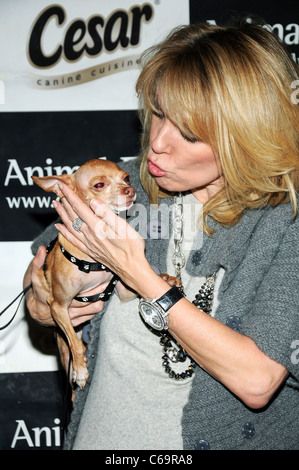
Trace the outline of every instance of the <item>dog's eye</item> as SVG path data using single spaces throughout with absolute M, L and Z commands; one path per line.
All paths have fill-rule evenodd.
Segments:
M 128 176 L 127 175 L 124 179 L 124 181 L 126 184 L 130 184 L 130 177 Z
M 102 189 L 103 188 L 105 184 L 102 182 L 100 182 L 96 184 L 95 183 L 94 188 L 98 189 Z

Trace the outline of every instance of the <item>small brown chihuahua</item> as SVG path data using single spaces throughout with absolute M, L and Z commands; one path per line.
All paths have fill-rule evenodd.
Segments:
M 68 308 L 73 299 L 89 303 L 97 300 L 106 301 L 112 293 L 114 286 L 121 301 L 127 301 L 136 297 L 136 293 L 127 288 L 116 276 L 102 265 L 89 258 L 59 233 L 57 239 L 48 247 L 46 260 L 43 268 L 40 272 L 41 281 L 49 293 L 47 301 L 50 307 L 52 316 L 64 335 L 57 331 L 57 341 L 62 364 L 67 371 L 71 351 L 72 359 L 71 380 L 83 390 L 88 378 L 87 362 L 85 356 L 85 346 L 81 338 L 80 332 L 74 330 L 68 312 Z M 99 198 L 117 212 L 128 210 L 136 199 L 135 189 L 130 186 L 130 178 L 128 173 L 122 170 L 113 162 L 105 160 L 94 159 L 84 163 L 73 175 L 60 175 L 41 177 L 32 176 L 33 181 L 46 191 L 55 193 L 59 197 L 63 197 L 57 185 L 62 181 L 66 183 L 88 206 L 91 199 Z M 171 285 L 179 285 L 179 281 L 167 275 L 160 275 Z M 89 298 L 84 295 L 93 288 L 94 295 Z

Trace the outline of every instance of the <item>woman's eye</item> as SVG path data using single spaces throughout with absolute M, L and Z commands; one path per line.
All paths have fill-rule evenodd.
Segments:
M 182 137 L 188 142 L 193 143 L 197 142 L 200 140 L 194 137 L 189 137 L 184 134 L 181 132 Z
M 161 119 L 165 118 L 165 115 L 163 113 L 159 113 L 155 111 L 151 111 L 153 112 L 151 113 L 159 119 Z
M 102 182 L 100 182 L 96 184 L 95 183 L 94 188 L 98 189 L 102 189 L 103 188 L 105 184 Z

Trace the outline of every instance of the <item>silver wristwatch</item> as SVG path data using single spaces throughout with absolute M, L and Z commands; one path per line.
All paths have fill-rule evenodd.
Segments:
M 175 285 L 172 288 L 159 298 L 150 299 L 146 298 L 144 299 L 142 298 L 139 303 L 139 312 L 144 321 L 150 326 L 154 329 L 159 331 L 168 329 L 169 319 L 168 320 L 169 309 L 179 300 L 185 296 Z

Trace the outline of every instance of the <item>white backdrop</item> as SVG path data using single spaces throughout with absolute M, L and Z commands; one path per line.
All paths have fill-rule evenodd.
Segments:
M 2 107 L 2 111 L 18 111 L 91 110 L 136 109 L 136 100 L 134 90 L 134 84 L 138 75 L 138 68 L 133 69 L 128 72 L 118 73 L 100 78 L 100 71 L 105 63 L 110 62 L 112 69 L 117 63 L 120 71 L 128 57 L 138 57 L 142 51 L 161 39 L 172 27 L 189 22 L 189 0 L 164 0 L 141 2 L 133 2 L 129 0 L 111 0 L 107 1 L 89 0 L 65 0 L 59 3 L 59 11 L 64 18 L 62 24 L 57 24 L 57 16 L 51 2 L 44 0 L 0 0 L 0 44 L 9 44 L 9 51 L 3 46 L 0 51 L 1 77 L 5 86 L 5 103 Z M 104 26 L 98 25 L 96 30 L 103 44 L 98 46 L 99 53 L 93 56 L 82 53 L 77 60 L 65 59 L 63 50 L 66 36 L 72 24 L 77 20 L 84 24 L 87 30 L 83 39 L 72 47 L 79 52 L 86 45 L 93 46 L 95 40 L 87 31 L 93 17 L 102 18 Z M 31 34 L 35 24 L 43 11 L 53 11 L 42 31 L 40 48 L 44 56 L 50 58 L 61 46 L 62 50 L 60 57 L 55 64 L 44 69 L 39 68 L 30 61 L 29 46 Z M 61 89 L 62 78 L 59 79 L 59 85 L 54 86 L 55 90 L 49 89 L 55 77 L 63 77 L 66 84 L 68 76 L 76 77 L 87 69 L 91 69 L 86 78 L 95 78 L 92 82 L 84 83 L 84 78 L 72 82 L 81 84 Z M 131 10 L 139 6 L 137 18 L 144 11 L 139 22 L 140 26 L 139 42 L 131 47 L 133 14 Z M 112 51 L 105 50 L 105 37 L 109 20 L 114 12 L 122 12 L 124 16 L 116 15 L 110 34 L 116 46 Z M 121 46 L 121 37 L 127 37 L 129 44 L 125 47 Z M 74 34 L 74 43 L 82 29 L 78 28 Z M 151 17 L 146 20 L 145 12 Z

